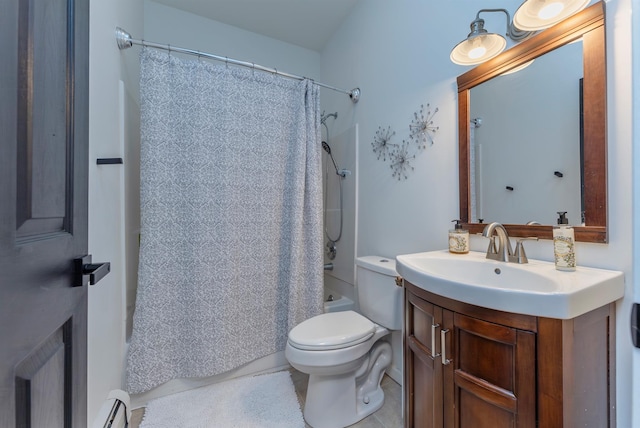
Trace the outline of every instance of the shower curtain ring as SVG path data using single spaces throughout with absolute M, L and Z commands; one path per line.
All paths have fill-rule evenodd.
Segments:
M 228 69 L 228 57 L 225 56 L 225 65 Z

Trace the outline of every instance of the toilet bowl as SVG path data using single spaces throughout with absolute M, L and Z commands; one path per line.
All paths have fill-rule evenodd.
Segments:
M 362 314 L 352 311 L 325 313 L 304 321 L 290 331 L 284 354 L 293 367 L 309 376 L 304 412 L 305 421 L 314 428 L 339 428 L 353 424 L 379 409 L 384 404 L 384 395 L 380 383 L 386 369 L 390 366 L 393 354 L 390 344 L 385 339 L 392 330 L 400 330 L 402 323 L 402 289 L 395 284 L 395 260 L 376 256 L 361 257 L 356 260 L 358 277 L 357 284 L 358 300 Z

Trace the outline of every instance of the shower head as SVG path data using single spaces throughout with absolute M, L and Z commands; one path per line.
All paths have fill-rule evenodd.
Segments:
M 324 141 L 322 141 L 322 147 L 324 151 L 328 154 L 331 159 L 332 162 L 335 169 L 336 174 L 343 178 L 345 177 L 345 176 L 344 172 L 340 172 L 334 159 L 331 152 L 331 149 L 328 143 Z
M 327 142 L 323 141 L 322 142 L 322 146 L 325 151 L 330 155 L 331 155 L 331 149 Z

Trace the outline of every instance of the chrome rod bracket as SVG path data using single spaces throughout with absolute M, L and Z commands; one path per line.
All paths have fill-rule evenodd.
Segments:
M 354 88 L 349 92 L 349 96 L 354 104 L 358 102 L 360 98 L 361 91 L 360 88 Z
M 116 39 L 118 47 L 121 50 L 127 49 L 133 46 L 132 38 L 130 34 L 120 27 L 116 27 L 115 32 Z

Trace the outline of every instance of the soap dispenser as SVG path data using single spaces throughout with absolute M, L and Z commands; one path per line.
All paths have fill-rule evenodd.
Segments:
M 566 217 L 566 212 L 558 212 L 559 217 L 557 221 L 557 225 L 553 227 L 553 236 L 554 252 L 555 266 L 557 270 L 566 271 L 575 271 L 576 267 L 575 250 L 575 242 L 574 229 L 568 224 L 568 220 Z
M 454 228 L 449 230 L 449 252 L 457 254 L 465 254 L 469 252 L 469 231 L 464 229 L 462 225 L 459 220 L 452 220 L 455 224 Z

